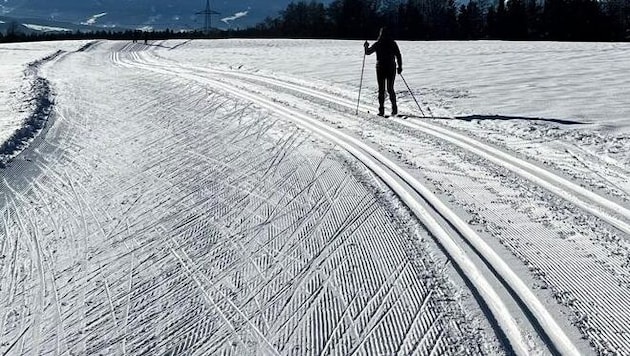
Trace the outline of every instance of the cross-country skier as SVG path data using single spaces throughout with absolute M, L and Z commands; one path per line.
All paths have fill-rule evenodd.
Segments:
M 377 59 L 376 66 L 378 88 L 379 111 L 378 116 L 384 116 L 384 110 L 385 90 L 386 88 L 392 105 L 392 115 L 397 115 L 396 95 L 394 89 L 394 83 L 397 70 L 398 74 L 402 73 L 402 57 L 398 45 L 388 34 L 387 28 L 383 27 L 380 30 L 378 39 L 371 47 L 367 41 L 364 44 L 366 56 L 376 52 Z M 395 66 L 397 60 L 398 67 Z

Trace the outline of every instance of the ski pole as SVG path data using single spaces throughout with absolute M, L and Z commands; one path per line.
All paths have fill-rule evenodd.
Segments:
M 401 72 L 400 75 L 408 90 L 412 97 L 416 103 L 422 115 L 426 117 L 426 116 L 423 111 L 415 96 L 411 90 L 404 77 Z
M 364 72 L 365 61 L 366 55 L 364 50 L 363 62 L 362 66 L 360 83 L 358 99 L 357 102 L 357 106 L 355 115 L 358 115 L 359 106 L 360 102 L 360 98 L 361 94 L 362 84 Z

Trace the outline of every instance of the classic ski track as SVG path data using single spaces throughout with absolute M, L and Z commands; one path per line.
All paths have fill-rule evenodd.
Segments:
M 426 188 L 405 171 L 376 151 L 362 142 L 329 127 L 316 119 L 278 104 L 259 94 L 254 94 L 218 80 L 180 70 L 170 65 L 143 62 L 139 54 L 132 52 L 132 60 L 119 59 L 121 65 L 138 68 L 167 75 L 175 75 L 219 88 L 238 97 L 254 103 L 298 124 L 339 145 L 361 161 L 392 188 L 397 194 L 440 241 L 450 255 L 466 274 L 468 278 L 482 296 L 509 340 L 516 354 L 528 354 L 530 350 L 517 324 L 490 284 L 464 252 L 441 227 L 439 223 L 422 207 L 409 192 L 414 191 L 422 196 L 476 248 L 477 252 L 485 258 L 528 308 L 552 343 L 555 349 L 564 354 L 579 354 L 578 350 L 557 324 L 551 315 L 533 293 L 488 244 L 473 230 Z M 397 175 L 409 186 L 405 188 L 397 182 L 392 174 Z M 387 172 L 383 167 L 387 167 L 392 173 Z
M 565 148 L 565 152 L 569 154 L 572 158 L 578 162 L 585 168 L 597 176 L 603 181 L 612 186 L 619 191 L 624 193 L 630 196 L 630 191 L 626 191 L 626 189 L 620 186 L 609 178 L 600 172 L 589 162 L 584 158 L 574 152 L 573 153 L 573 149 L 580 149 L 576 146 L 569 148 Z M 630 175 L 630 172 L 626 170 L 622 167 L 614 166 L 617 170 L 618 169 L 626 175 Z M 593 155 L 582 149 L 580 150 L 582 154 L 588 155 L 588 157 Z M 620 173 L 615 171 L 614 175 L 617 175 L 617 178 L 620 178 Z
M 239 354 L 256 352 L 297 353 L 290 347 L 304 347 L 300 353 L 313 353 L 327 345 L 326 353 L 367 353 L 389 350 L 443 353 L 469 346 L 484 350 L 484 345 L 452 339 L 460 332 L 472 336 L 476 333 L 458 328 L 465 319 L 456 303 L 439 300 L 449 291 L 447 283 L 423 285 L 417 276 L 423 269 L 433 279 L 434 268 L 416 268 L 424 263 L 411 258 L 406 242 L 372 193 L 346 172 L 339 174 L 340 163 L 317 152 L 318 161 L 304 163 L 294 154 L 301 145 L 315 140 L 307 132 L 292 126 L 288 134 L 275 128 L 276 146 L 267 137 L 259 147 L 268 149 L 251 152 L 251 143 L 276 125 L 271 120 L 257 124 L 249 112 L 248 125 L 235 125 L 213 137 L 210 129 L 190 143 L 190 133 L 202 132 L 192 99 L 202 101 L 206 97 L 188 80 L 175 80 L 171 87 L 184 87 L 183 95 L 163 95 L 167 100 L 159 106 L 155 98 L 164 88 L 151 88 L 151 83 L 134 70 L 124 74 L 140 80 L 115 89 L 112 98 L 129 91 L 143 102 L 121 117 L 99 116 L 89 101 L 91 91 L 73 93 L 74 85 L 61 81 L 63 103 L 56 108 L 57 118 L 40 157 L 33 157 L 32 164 L 42 173 L 32 184 L 8 195 L 10 203 L 4 224 L 20 248 L 10 249 L 13 240 L 4 240 L 3 249 L 16 253 L 15 277 L 4 279 L 16 289 L 14 302 L 1 305 L 8 311 L 18 310 L 19 314 L 1 316 L 15 319 L 3 337 L 2 352 L 34 353 L 41 344 L 41 353 L 105 353 L 139 354 L 157 352 L 204 354 L 218 352 Z M 37 296 L 37 270 L 21 271 L 23 265 L 36 267 L 36 255 L 27 256 L 31 236 L 43 238 L 47 294 L 40 344 L 31 342 L 36 335 L 29 307 Z M 135 116 L 154 119 L 174 130 L 148 131 L 140 120 L 127 131 L 108 128 Z M 239 120 L 237 103 L 234 111 L 226 110 L 213 126 L 223 125 L 224 119 Z M 222 224 L 249 220 L 232 231 Z M 266 344 L 255 338 L 256 328 L 270 341 Z M 231 152 L 220 154 L 223 143 L 233 143 Z M 224 104 L 218 102 L 201 108 L 209 111 Z M 378 237 L 370 230 L 386 226 Z M 138 95 L 137 84 L 150 92 Z M 199 153 L 213 152 L 206 161 Z M 15 215 L 21 215 L 26 224 L 20 224 Z M 221 93 L 217 98 L 235 102 Z M 166 132 L 171 140 L 159 142 Z M 3 265 L 3 278 L 11 267 Z M 141 115 L 152 105 L 151 115 Z M 142 146 L 132 144 L 141 136 Z M 210 306 L 202 296 L 210 294 Z M 367 262 L 374 259 L 375 272 Z M 358 249 L 367 237 L 371 241 Z
M 605 297 L 607 307 L 596 307 L 589 302 L 597 300 L 604 304 L 603 298 L 599 298 L 600 292 L 599 286 L 592 284 L 587 278 L 581 277 L 580 281 L 584 286 L 581 291 L 574 290 L 572 296 L 566 297 L 554 291 L 554 296 L 561 304 L 568 305 L 575 309 L 577 324 L 583 334 L 587 336 L 592 345 L 600 350 L 623 350 L 629 345 L 630 341 L 623 331 L 624 322 L 617 319 L 617 315 L 624 313 L 621 306 L 609 304 L 612 300 L 626 300 L 628 295 L 623 291 L 618 291 Z M 500 155 L 493 162 L 512 171 L 565 200 L 620 230 L 621 236 L 628 235 L 627 209 L 608 199 L 571 182 L 568 183 L 576 190 L 586 192 L 584 196 L 570 191 L 550 180 L 546 180 L 545 175 L 551 175 L 553 179 L 565 180 L 544 168 L 534 165 L 517 157 L 511 157 L 507 152 L 491 147 L 490 148 L 508 156 L 507 164 L 502 164 Z M 305 102 L 309 96 L 316 99 L 311 105 L 321 105 L 325 107 L 327 103 L 335 103 L 337 96 L 329 100 L 318 95 L 331 96 L 314 88 L 309 95 L 308 85 L 296 86 L 290 83 L 288 88 L 283 82 L 253 74 L 245 74 L 222 70 L 215 72 L 206 68 L 193 67 L 195 72 L 205 71 L 210 74 L 235 75 L 239 80 L 241 76 L 249 77 L 243 82 L 262 84 L 261 88 L 282 88 L 288 93 L 299 93 L 298 97 Z M 617 285 L 621 287 L 626 284 L 623 272 L 617 272 L 613 270 L 601 276 L 602 284 Z M 568 276 L 576 275 L 587 276 L 592 273 L 583 265 L 572 263 L 573 273 L 560 266 L 556 266 L 558 274 Z M 549 264 L 543 256 L 535 256 L 531 255 L 527 258 L 537 266 L 545 266 Z M 612 325 L 607 318 L 589 318 L 589 316 L 601 315 L 602 309 L 608 309 L 607 315 L 615 321 Z M 474 148 L 466 150 L 487 160 L 488 155 L 482 150 Z M 523 161 L 525 166 L 532 166 L 532 171 L 512 165 L 511 160 Z M 570 260 L 571 256 L 567 255 L 566 251 L 556 251 L 565 260 Z M 355 105 L 348 102 L 344 111 L 353 112 Z M 518 235 L 505 235 L 506 239 L 518 240 Z M 572 290 L 566 283 L 561 282 L 562 290 Z M 533 274 L 545 278 L 544 269 L 541 273 L 533 270 Z M 181 68 L 191 68 L 176 62 L 172 65 Z M 142 58 L 148 54 L 143 52 L 136 54 L 136 58 Z M 499 222 L 505 220 L 508 216 L 500 217 L 494 214 Z M 467 142 L 463 141 L 461 147 L 466 149 Z M 469 141 L 467 136 L 453 132 Z M 553 237 L 549 236 L 545 238 L 551 241 Z M 343 108 L 342 104 L 337 103 L 339 108 Z M 470 186 L 473 191 L 478 187 Z M 589 194 L 594 200 L 587 199 Z M 604 205 L 597 205 L 601 200 Z M 275 84 L 268 83 L 275 80 Z M 423 124 L 432 127 L 435 125 Z M 444 128 L 447 132 L 452 131 Z M 510 221 L 521 221 L 518 219 Z
M 477 155 L 507 169 L 541 187 L 546 189 L 577 206 L 607 222 L 624 233 L 630 236 L 630 209 L 553 173 L 539 166 L 484 143 L 474 138 L 439 125 L 391 117 L 388 119 L 394 121 L 401 125 L 414 129 L 446 141 Z M 334 96 L 316 89 L 301 86 L 261 75 L 198 67 L 186 66 L 180 63 L 169 61 L 169 67 L 178 67 L 182 70 L 222 75 L 259 82 L 276 87 L 283 88 L 341 106 L 353 113 L 356 108 L 356 103 L 339 96 Z M 150 57 L 155 55 L 147 51 L 134 53 L 135 59 L 153 65 L 163 65 L 164 58 L 158 57 L 162 62 L 154 60 Z
M 618 319 L 617 315 L 624 315 L 622 304 L 609 303 L 615 300 L 619 301 L 627 299 L 627 292 L 620 290 L 610 293 L 604 298 L 600 298 L 602 285 L 611 285 L 618 286 L 622 289 L 626 283 L 623 271 L 617 272 L 613 270 L 600 276 L 602 284 L 593 284 L 589 278 L 585 278 L 593 273 L 586 265 L 571 263 L 572 271 L 557 265 L 556 272 L 564 278 L 578 275 L 580 282 L 583 286 L 580 291 L 573 290 L 571 295 L 564 296 L 567 290 L 571 290 L 570 285 L 564 282 L 555 286 L 561 286 L 562 294 L 554 292 L 554 296 L 560 303 L 571 307 L 576 314 L 575 323 L 595 348 L 604 351 L 625 350 L 630 344 L 630 340 L 623 330 L 624 321 Z M 534 175 L 530 181 L 550 191 L 565 200 L 569 201 L 620 230 L 622 239 L 627 228 L 627 223 L 612 216 L 610 211 L 600 206 L 591 205 L 589 210 L 589 201 L 581 205 L 575 202 L 585 198 L 581 196 L 572 196 L 570 192 L 548 188 L 554 184 L 549 182 L 528 171 L 521 171 L 521 177 L 527 178 L 527 174 Z M 548 256 L 534 256 L 530 254 L 528 260 L 539 266 L 532 270 L 532 274 L 544 280 L 545 273 L 544 269 L 540 272 L 535 271 L 541 267 L 549 265 Z M 556 251 L 563 260 L 575 260 L 575 255 L 569 255 L 567 251 Z M 499 219 L 495 221 L 505 221 L 509 223 L 520 220 L 494 214 Z M 519 235 L 505 235 L 506 240 L 518 240 Z M 251 83 L 259 83 L 262 81 L 256 79 L 246 80 Z M 278 85 L 267 85 L 262 87 L 274 89 Z M 553 240 L 553 236 L 542 235 L 549 241 Z M 536 169 L 552 174 L 541 167 L 535 166 Z M 601 196 L 594 193 L 595 201 L 600 200 Z M 282 87 L 292 93 L 295 88 Z M 602 310 L 606 310 L 606 318 L 601 314 Z M 591 304 L 598 300 L 601 305 Z M 326 101 L 322 104 L 316 101 L 316 105 L 325 105 Z M 613 208 L 616 203 L 608 201 Z M 482 152 L 477 156 L 487 157 Z M 307 100 L 304 96 L 300 96 L 300 100 Z M 602 315 L 602 317 L 591 318 L 591 316 Z M 617 253 L 613 248 L 611 249 L 613 254 Z M 476 186 L 469 187 L 474 191 Z M 222 75 L 227 71 L 219 71 Z M 306 97 L 314 97 L 308 93 Z M 512 171 L 518 172 L 518 167 Z M 201 68 L 195 72 L 205 70 Z M 257 74 L 251 77 L 258 78 Z M 577 189 L 583 189 L 579 185 Z M 181 67 L 177 62 L 175 65 Z M 142 56 L 142 53 L 135 56 Z M 516 249 L 519 247 L 510 247 Z M 348 106 L 348 110 L 352 109 Z

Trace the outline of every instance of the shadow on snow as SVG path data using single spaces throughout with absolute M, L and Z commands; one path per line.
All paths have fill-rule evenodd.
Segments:
M 565 125 L 581 125 L 590 124 L 590 122 L 584 121 L 585 122 L 580 121 L 564 119 L 546 118 L 536 118 L 528 117 L 512 116 L 490 115 L 471 115 L 467 116 L 445 117 L 435 117 L 416 115 L 407 115 L 407 117 L 412 118 L 426 119 L 449 120 L 457 120 L 470 122 L 475 121 L 497 120 L 504 121 L 518 120 L 534 122 L 546 122 Z

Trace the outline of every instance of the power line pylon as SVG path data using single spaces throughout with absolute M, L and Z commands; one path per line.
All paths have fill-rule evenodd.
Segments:
M 210 0 L 206 0 L 206 6 L 205 10 L 197 12 L 196 14 L 199 15 L 204 15 L 204 32 L 205 36 L 210 34 L 211 26 L 211 16 L 220 14 L 221 13 L 211 10 L 210 5 Z

